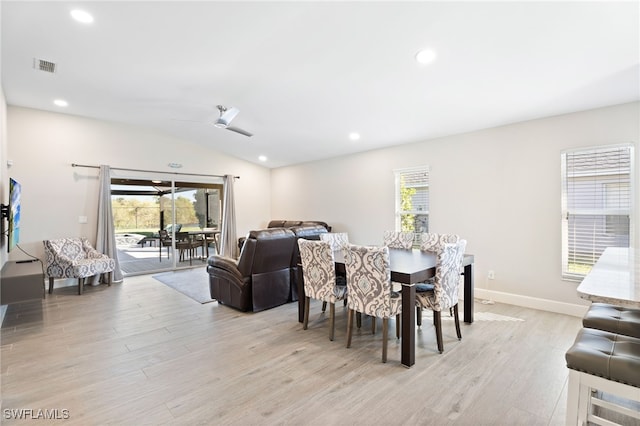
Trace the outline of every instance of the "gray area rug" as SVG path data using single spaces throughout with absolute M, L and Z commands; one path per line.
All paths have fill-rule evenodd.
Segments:
M 210 297 L 209 282 L 209 276 L 205 268 L 197 268 L 184 271 L 169 272 L 157 274 L 151 277 L 202 304 L 215 301 Z

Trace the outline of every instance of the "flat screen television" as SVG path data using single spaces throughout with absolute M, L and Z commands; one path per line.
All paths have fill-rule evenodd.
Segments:
M 19 183 L 10 177 L 9 188 L 8 224 L 8 251 L 10 251 L 17 246 L 20 240 L 20 229 L 21 207 L 21 187 Z

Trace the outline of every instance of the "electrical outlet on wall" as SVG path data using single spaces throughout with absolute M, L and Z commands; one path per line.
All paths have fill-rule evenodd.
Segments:
M 495 279 L 495 272 L 493 270 L 489 270 L 488 273 L 488 279 L 492 279 L 491 280 Z

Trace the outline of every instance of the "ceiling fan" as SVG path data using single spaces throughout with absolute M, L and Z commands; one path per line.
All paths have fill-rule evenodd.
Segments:
M 217 105 L 220 115 L 214 123 L 213 123 L 215 127 L 222 128 L 241 134 L 250 138 L 253 134 L 247 131 L 240 128 L 229 125 L 231 122 L 237 115 L 240 112 L 237 108 L 233 107 L 228 108 L 222 105 Z

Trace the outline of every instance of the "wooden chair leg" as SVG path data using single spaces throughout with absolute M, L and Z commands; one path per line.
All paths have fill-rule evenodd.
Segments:
M 377 317 L 373 316 L 371 316 L 371 322 L 372 320 L 371 326 L 371 330 L 373 335 L 375 335 L 376 331 L 376 323 Z
M 388 341 L 387 343 L 388 337 L 388 323 L 389 319 L 387 318 L 383 318 L 383 331 L 382 338 L 383 340 L 382 345 L 383 343 L 382 352 L 382 362 L 385 363 L 387 362 L 387 347 Z M 377 317 L 371 317 L 374 319 Z
M 346 346 L 348 349 L 351 345 L 352 330 L 353 322 L 353 316 L 354 312 L 352 309 L 348 309 L 347 322 L 347 339 Z
M 49 294 L 52 294 L 54 285 L 54 279 L 53 277 L 49 277 Z
M 322 307 L 322 311 L 323 313 L 326 312 L 327 302 L 325 301 L 323 301 Z
M 400 339 L 401 329 L 401 315 L 397 314 L 399 315 L 396 315 L 396 338 L 399 339 Z
M 82 295 L 83 294 L 84 280 L 83 278 L 79 278 L 78 281 L 78 295 Z
M 440 353 L 443 353 L 443 341 L 442 337 L 441 316 L 441 312 L 439 311 L 435 311 L 433 312 L 434 318 L 434 322 L 436 333 L 437 343 L 438 349 Z
M 422 324 L 422 310 L 421 306 L 416 306 L 416 321 L 419 328 Z
M 335 305 L 334 303 L 330 303 L 330 326 L 329 324 L 330 331 L 329 338 L 330 336 L 330 341 L 334 341 L 335 325 Z
M 306 295 L 305 300 L 304 312 L 303 329 L 307 331 L 308 326 L 308 322 L 310 305 L 310 297 Z
M 362 320 L 362 316 L 360 312 L 356 312 L 356 325 L 358 329 L 361 328 Z
M 458 304 L 456 304 L 453 308 L 454 317 L 456 330 L 457 336 L 460 341 L 461 339 L 461 332 L 459 319 L 458 310 Z

